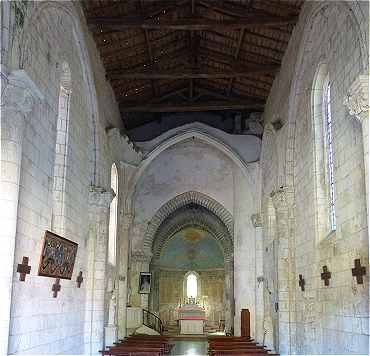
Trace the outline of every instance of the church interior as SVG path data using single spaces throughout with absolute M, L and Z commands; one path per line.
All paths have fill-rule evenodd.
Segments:
M 126 0 L 26 1 L 1 1 L 1 104 L 0 355 L 114 355 L 119 356 L 194 355 L 369 355 L 369 298 L 368 171 L 369 149 L 369 1 L 245 0 Z

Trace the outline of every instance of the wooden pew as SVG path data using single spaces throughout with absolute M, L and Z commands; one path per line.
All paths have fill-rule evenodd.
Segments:
M 248 337 L 233 337 L 218 336 L 214 337 L 208 337 L 209 347 L 209 354 L 213 356 L 230 355 L 230 356 L 243 355 L 268 355 L 268 351 L 262 346 L 253 341 Z
M 169 353 L 170 350 L 173 345 L 169 345 L 169 339 L 168 337 L 141 335 L 131 336 L 117 343 L 113 346 L 108 348 L 107 350 L 101 351 L 102 355 L 127 356 L 161 356 Z

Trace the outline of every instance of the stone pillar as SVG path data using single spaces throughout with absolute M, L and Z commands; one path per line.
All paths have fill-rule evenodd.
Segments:
M 131 284 L 130 282 L 131 290 L 131 296 L 132 306 L 136 307 L 140 307 L 144 309 L 148 309 L 149 305 L 149 294 L 139 294 L 139 278 L 140 272 L 149 272 L 149 267 L 152 256 L 149 251 L 136 251 L 132 253 L 130 266 L 131 268 L 130 272 L 131 276 L 130 275 Z
M 43 95 L 29 77 L 24 70 L 16 70 L 9 75 L 5 84 L 1 98 L 1 169 L 0 202 L 1 206 L 0 215 L 1 222 L 0 237 L 0 258 L 2 262 L 2 267 L 0 271 L 0 354 L 7 354 L 8 350 L 8 344 L 11 300 L 15 242 L 17 230 L 17 221 L 22 153 L 23 144 L 27 122 L 34 107 L 43 100 Z M 5 76 L 5 72 L 0 75 Z
M 276 213 L 277 234 L 278 242 L 278 259 L 277 263 L 278 287 L 278 323 L 279 327 L 278 334 L 278 352 L 284 354 L 292 354 L 292 329 L 295 324 L 293 319 L 294 285 L 294 270 L 293 266 L 294 256 L 294 247 L 292 242 L 290 214 L 291 214 L 291 206 L 294 194 L 292 189 L 285 187 L 281 187 L 277 190 L 272 192 L 271 196 Z
M 233 256 L 230 256 L 230 259 L 225 261 L 225 285 L 224 289 L 225 307 L 225 328 L 228 333 L 234 330 L 234 318 L 235 310 L 234 287 L 234 269 Z
M 129 238 L 129 232 L 133 219 L 133 215 L 127 213 L 122 215 L 120 223 L 121 223 L 121 227 L 119 235 L 119 243 L 118 252 L 119 260 L 118 295 L 118 338 L 121 339 L 126 336 L 127 315 L 128 289 L 128 267 L 130 247 Z
M 350 115 L 352 115 L 362 124 L 363 146 L 364 156 L 365 178 L 366 200 L 367 209 L 369 209 L 369 201 L 368 197 L 369 191 L 369 176 L 368 171 L 369 149 L 369 75 L 360 75 L 354 82 L 351 86 L 347 95 L 344 100 L 345 107 L 348 107 Z
M 160 270 L 157 262 L 152 262 L 150 266 L 150 272 L 152 273 L 152 277 L 151 290 L 149 307 L 151 312 L 156 313 L 157 313 L 159 317 L 159 302 L 160 274 Z
M 256 315 L 252 317 L 255 321 L 255 337 L 256 341 L 262 344 L 263 340 L 264 332 L 263 328 L 264 308 L 264 301 L 263 270 L 263 240 L 262 221 L 262 217 L 260 213 L 258 213 L 251 216 L 252 223 L 255 229 L 255 268 L 257 280 L 255 295 L 255 313 Z
M 109 210 L 110 204 L 115 194 L 111 190 L 107 191 L 104 188 L 93 186 L 90 188 L 89 205 L 89 234 L 87 246 L 88 258 L 86 289 L 85 333 L 86 337 L 85 346 L 85 353 L 90 354 L 99 354 L 98 351 L 103 349 L 104 339 L 105 305 L 104 301 L 105 293 L 105 277 L 107 257 L 107 251 L 109 224 Z

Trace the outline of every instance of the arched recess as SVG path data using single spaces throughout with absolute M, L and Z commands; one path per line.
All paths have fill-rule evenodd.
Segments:
M 149 223 L 145 236 L 143 246 L 146 251 L 150 251 L 152 248 L 153 242 L 158 229 L 164 220 L 177 210 L 191 204 L 195 204 L 205 208 L 211 212 L 220 219 L 227 229 L 229 236 L 233 241 L 233 227 L 234 225 L 233 218 L 230 212 L 218 202 L 214 199 L 205 194 L 194 191 L 189 191 L 177 196 L 166 203 L 158 210 Z
M 153 288 L 150 297 L 150 309 L 157 313 L 159 309 L 159 262 L 162 249 L 169 240 L 178 232 L 188 227 L 196 227 L 208 232 L 217 242 L 221 248 L 224 256 L 225 276 L 224 299 L 225 322 L 228 332 L 233 328 L 234 306 L 234 300 L 233 237 L 232 233 L 233 221 L 232 215 L 218 202 L 201 193 L 192 191 L 179 195 L 161 207 L 156 213 L 148 227 L 145 243 L 152 254 L 152 259 L 150 267 L 153 277 Z
M 217 215 L 206 208 L 194 203 L 190 203 L 179 208 L 170 213 L 157 229 L 154 236 L 152 247 L 153 261 L 159 260 L 161 251 L 168 239 L 181 230 L 189 227 L 196 226 L 210 233 L 218 243 L 223 251 L 225 261 L 227 262 L 232 260 L 233 252 L 233 243 L 232 238 L 226 227 L 222 221 Z
M 97 176 L 98 146 L 97 120 L 98 116 L 97 97 L 91 63 L 87 48 L 85 43 L 84 30 L 80 21 L 84 16 L 80 7 L 72 2 L 48 1 L 43 2 L 37 2 L 29 16 L 26 16 L 19 46 L 20 50 L 18 68 L 24 68 L 26 59 L 32 57 L 28 51 L 32 43 L 33 26 L 37 26 L 41 18 L 48 15 L 44 13 L 51 9 L 58 11 L 70 19 L 73 25 L 72 31 L 74 42 L 78 50 L 78 55 L 83 71 L 83 78 L 87 93 L 88 106 L 90 110 L 89 115 L 90 117 L 89 124 L 91 132 L 91 144 L 92 148 L 91 157 L 91 184 L 96 185 Z M 62 54 L 61 62 L 68 61 Z

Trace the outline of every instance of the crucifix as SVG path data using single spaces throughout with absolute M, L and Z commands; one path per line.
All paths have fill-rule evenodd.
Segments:
M 356 277 L 357 284 L 363 284 L 363 276 L 366 275 L 366 267 L 362 266 L 361 265 L 360 259 L 355 259 L 354 262 L 355 268 L 352 268 L 352 276 L 355 277 Z
M 19 280 L 23 282 L 25 279 L 27 274 L 30 274 L 31 266 L 28 265 L 29 259 L 28 257 L 23 256 L 22 263 L 23 264 L 18 264 L 17 268 L 17 272 L 20 273 Z
M 83 271 L 80 271 L 78 276 L 76 280 L 77 284 L 77 286 L 79 289 L 83 281 L 82 272 Z
M 328 267 L 326 265 L 324 266 L 323 267 L 323 273 L 321 273 L 321 279 L 324 280 L 324 284 L 325 286 L 329 286 L 331 277 L 331 272 L 328 271 Z
M 303 274 L 299 274 L 299 285 L 301 289 L 301 291 L 305 291 L 305 280 L 302 275 Z
M 52 287 L 53 294 L 53 298 L 56 298 L 58 294 L 58 293 L 61 289 L 60 280 L 60 278 L 56 278 L 55 282 Z

